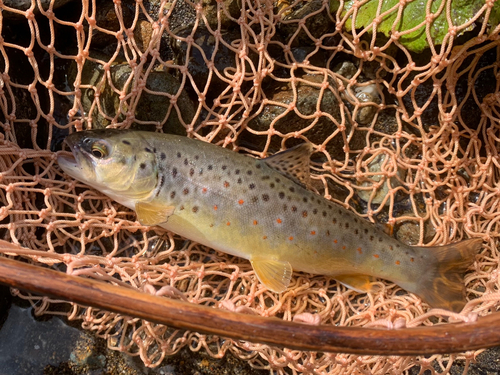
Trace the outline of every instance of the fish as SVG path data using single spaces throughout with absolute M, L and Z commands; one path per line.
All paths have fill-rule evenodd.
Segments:
M 249 260 L 258 280 L 271 291 L 281 293 L 287 289 L 294 271 L 328 276 L 359 292 L 376 292 L 374 280 L 385 279 L 418 296 L 432 307 L 459 312 L 465 304 L 464 274 L 474 261 L 483 241 L 478 237 L 442 246 L 424 247 L 407 245 L 390 236 L 378 226 L 360 217 L 353 212 L 317 194 L 310 187 L 310 157 L 314 148 L 307 142 L 263 159 L 254 158 L 208 143 L 176 135 L 134 130 L 102 129 L 76 132 L 64 139 L 72 153 L 59 153 L 57 159 L 60 168 L 71 177 L 85 183 L 126 207 L 135 211 L 139 222 L 146 226 L 158 226 L 213 249 Z

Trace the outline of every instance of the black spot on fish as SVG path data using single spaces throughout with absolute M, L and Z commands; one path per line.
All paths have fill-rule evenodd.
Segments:
M 268 200 L 269 202 L 269 195 L 267 194 L 263 194 L 262 197 L 263 200 L 267 202 Z
M 313 214 L 317 214 L 318 212 L 318 210 L 317 209 L 313 209 Z
M 249 186 L 250 189 L 254 189 L 256 187 L 254 183 L 251 183 Z
M 212 165 L 208 165 L 207 169 L 208 167 L 208 170 L 212 170 L 213 168 L 213 166 Z
M 166 154 L 162 152 L 160 155 L 161 160 L 165 160 L 166 158 Z
M 285 193 L 284 192 L 280 192 L 278 195 L 280 199 L 284 199 L 285 195 Z
M 367 234 L 368 234 L 369 230 L 368 229 L 364 229 L 364 233 Z
M 292 206 L 291 210 L 292 208 L 292 212 L 296 212 L 297 211 L 297 207 L 296 206 Z
M 129 142 L 130 141 L 124 140 L 121 142 L 126 145 L 131 145 L 131 143 Z
M 187 167 L 188 163 L 189 163 L 187 157 L 184 161 L 184 165 L 186 165 Z
M 322 213 L 323 217 L 326 217 L 327 215 L 326 211 L 323 211 Z
M 177 157 L 180 158 L 181 158 L 181 153 L 179 152 L 177 152 Z
M 227 168 L 226 164 L 225 166 L 224 164 L 222 167 L 222 170 L 226 170 Z
M 374 240 L 374 236 L 372 236 L 374 235 L 370 236 L 370 241 L 373 241 Z
M 137 159 L 137 155 L 134 155 L 133 160 L 136 161 Z
M 194 206 L 192 209 L 193 213 L 197 213 L 199 209 L 198 206 Z
M 287 206 L 285 203 L 283 206 L 283 210 L 286 211 L 288 207 Z
M 383 242 L 383 241 L 382 237 L 379 237 L 379 242 Z
M 257 169 L 261 169 L 261 165 L 259 162 L 256 166 Z
M 165 182 L 165 176 L 163 175 L 160 176 L 159 188 L 157 190 L 157 195 L 158 195 Z
M 354 218 L 354 222 L 357 223 L 358 222 L 357 218 Z
M 173 190 L 170 195 L 170 198 L 173 199 L 175 198 L 176 194 L 175 190 L 174 192 Z
M 240 184 L 242 183 L 242 179 L 240 178 L 238 178 L 237 183 Z
M 306 197 L 304 197 L 303 200 L 304 203 L 307 203 L 308 202 L 308 198 Z
M 177 176 L 178 172 L 176 168 L 174 167 L 172 170 L 172 177 L 176 178 L 175 177 Z
M 141 169 L 145 169 L 146 168 L 146 164 L 145 163 L 141 163 L 140 166 Z
M 248 170 L 247 173 L 247 175 L 252 175 L 253 172 L 250 170 Z
M 153 153 L 153 151 L 147 147 L 144 149 L 144 150 L 149 153 Z
M 238 169 L 236 169 L 235 172 L 236 175 L 239 175 L 240 174 L 240 170 Z
M 359 235 L 359 233 L 358 229 L 355 229 L 354 233 L 357 235 L 358 233 Z
M 395 248 L 400 248 L 400 245 L 398 244 L 394 245 L 397 247 Z
M 195 155 L 195 160 L 199 160 L 199 155 Z
M 157 153 L 157 149 L 155 148 L 153 148 L 153 153 L 157 154 L 155 153 Z
M 342 215 L 343 213 L 341 209 L 338 210 L 339 215 Z
M 275 179 L 276 183 L 280 183 L 281 180 L 278 178 Z
M 274 183 L 270 183 L 270 188 L 274 188 L 275 186 L 275 184 Z
M 189 193 L 189 189 L 188 188 L 184 188 L 183 190 L 183 194 L 186 195 Z
M 258 197 L 257 196 L 253 196 L 252 199 L 252 203 L 256 203 L 258 201 Z
M 270 179 L 270 176 L 266 175 L 261 178 L 262 180 L 266 180 Z
M 294 187 L 290 187 L 289 189 L 291 193 L 292 191 L 292 193 L 296 191 L 295 190 Z
M 191 168 L 189 172 L 189 175 L 192 176 L 193 176 L 195 171 L 194 172 L 194 168 Z

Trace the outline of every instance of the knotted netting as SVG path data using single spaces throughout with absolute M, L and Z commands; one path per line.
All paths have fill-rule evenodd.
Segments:
M 498 5 L 493 1 L 460 2 L 451 0 L 418 2 L 420 17 L 409 12 L 416 2 L 372 1 L 201 0 L 196 1 L 34 1 L 24 6 L 5 0 L 0 5 L 0 238 L 32 250 L 18 250 L 17 255 L 33 263 L 159 295 L 218 308 L 315 324 L 399 328 L 469 320 L 496 311 L 500 299 L 499 278 L 500 163 L 498 157 L 500 136 L 499 53 Z M 264 157 L 306 141 L 314 146 L 312 177 L 318 193 L 349 208 L 367 220 L 391 226 L 397 239 L 412 245 L 440 245 L 475 236 L 484 239 L 482 250 L 466 279 L 468 303 L 461 314 L 432 309 L 415 296 L 381 280 L 377 294 L 360 294 L 327 277 L 295 273 L 288 291 L 278 295 L 267 290 L 257 280 L 249 262 L 201 246 L 160 229 L 140 226 L 134 213 L 62 173 L 54 158 L 65 136 L 74 131 L 110 126 L 181 134 L 257 157 Z M 479 351 L 450 356 L 386 357 L 304 352 L 187 332 L 137 319 L 16 291 L 31 301 L 38 314 L 62 314 L 108 340 L 108 346 L 138 356 L 152 368 L 185 346 L 220 358 L 229 351 L 256 367 L 283 373 L 398 373 L 412 369 L 417 372 L 448 373 L 455 360 L 465 360 L 465 370 Z M 460 6 L 471 14 L 459 14 Z

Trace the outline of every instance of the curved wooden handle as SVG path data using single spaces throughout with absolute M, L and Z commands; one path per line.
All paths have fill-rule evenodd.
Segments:
M 236 339 L 262 343 L 301 350 L 350 353 L 365 355 L 419 355 L 452 353 L 500 345 L 500 337 L 498 330 L 500 319 L 499 313 L 495 313 L 471 323 L 446 324 L 430 327 L 422 327 L 393 330 L 354 327 L 314 326 L 258 316 L 231 312 L 151 295 L 134 290 L 89 279 L 68 275 L 64 273 L 6 258 L 0 256 L 0 282 L 16 288 L 24 289 L 34 293 L 63 299 L 77 303 L 131 316 L 178 328 Z

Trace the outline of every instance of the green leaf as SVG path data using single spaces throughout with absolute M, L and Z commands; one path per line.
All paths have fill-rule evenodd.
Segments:
M 447 20 L 447 0 L 415 0 L 405 4 L 398 20 L 399 0 L 369 0 L 358 8 L 356 15 L 351 13 L 345 23 L 346 30 L 369 28 L 373 33 L 373 23 L 377 16 L 386 13 L 381 19 L 376 28 L 377 32 L 390 36 L 393 30 L 400 32 L 417 28 L 411 32 L 400 37 L 399 41 L 409 49 L 419 53 L 430 45 L 426 34 L 426 7 L 430 2 L 430 13 L 435 15 L 430 24 L 429 33 L 433 45 L 441 44 L 448 32 L 450 26 Z M 450 17 L 453 26 L 461 26 L 471 19 L 481 8 L 486 0 L 451 0 Z M 495 27 L 500 19 L 500 6 L 497 1 L 493 7 L 489 20 L 489 24 Z M 356 3 L 362 2 L 355 0 L 346 0 L 340 16 L 345 17 Z M 330 0 L 330 9 L 333 13 L 339 9 L 339 2 L 335 0 Z M 471 28 L 458 31 L 457 36 L 471 29 Z M 377 10 L 381 1 L 380 11 Z

